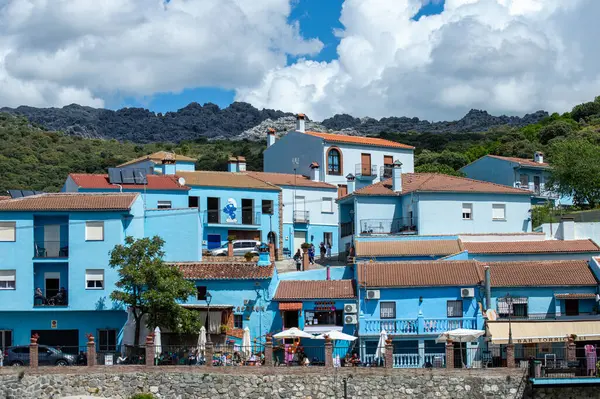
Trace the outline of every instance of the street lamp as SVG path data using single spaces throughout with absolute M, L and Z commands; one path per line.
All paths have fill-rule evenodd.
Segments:
M 207 303 L 207 312 L 205 326 L 206 324 L 207 334 L 207 343 L 211 343 L 210 331 L 209 320 L 210 308 L 210 304 L 212 299 L 212 295 L 208 292 L 207 291 L 205 298 L 205 299 Z
M 512 316 L 513 301 L 512 297 L 508 292 L 505 297 L 505 301 L 507 305 L 508 309 L 509 333 L 508 331 L 508 344 L 511 345 L 513 344 L 512 330 L 512 326 L 511 322 Z

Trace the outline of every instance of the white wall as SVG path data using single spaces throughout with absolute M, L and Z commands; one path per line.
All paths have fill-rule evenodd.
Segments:
M 574 222 L 575 228 L 575 234 L 574 239 L 593 239 L 596 243 L 600 243 L 600 222 Z M 550 238 L 563 239 L 562 230 L 560 227 L 560 223 L 546 223 L 541 226 L 541 230 L 545 235 L 545 237 Z
M 525 242 L 534 241 L 544 241 L 547 237 L 543 234 L 531 232 L 532 233 L 521 233 L 509 234 L 511 233 L 500 235 L 496 234 L 492 235 L 488 234 L 466 235 L 458 235 L 462 242 L 506 242 L 527 241 Z
M 337 193 L 337 189 L 320 189 L 303 187 L 295 189 L 296 197 L 301 196 L 305 197 L 305 210 L 309 211 L 310 225 L 316 224 L 338 226 L 338 206 L 336 202 Z M 282 191 L 284 207 L 283 218 L 283 223 L 293 223 L 294 197 L 294 191 L 293 187 L 286 186 L 282 186 Z M 322 197 L 332 198 L 332 213 L 322 213 Z

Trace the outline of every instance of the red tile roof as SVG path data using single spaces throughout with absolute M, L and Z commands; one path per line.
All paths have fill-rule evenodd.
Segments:
M 298 280 L 296 281 L 286 280 L 280 282 L 273 300 L 279 301 L 309 299 L 349 299 L 356 298 L 355 286 L 353 280 Z
M 487 263 L 490 267 L 491 283 L 492 287 L 511 287 L 534 286 L 596 286 L 598 283 L 586 260 L 562 260 L 560 261 L 532 261 L 510 262 L 493 262 Z
M 159 151 L 154 153 L 137 158 L 121 164 L 117 167 L 121 167 L 147 160 L 157 163 L 161 162 L 164 160 L 171 160 L 185 162 L 195 162 L 197 159 L 165 151 Z
M 517 163 L 522 166 L 537 167 L 541 167 L 546 168 L 551 166 L 547 163 L 539 163 L 534 161 L 534 160 L 522 158 L 512 157 L 507 157 L 495 155 L 487 155 L 487 156 L 494 158 L 508 161 Z
M 436 261 L 390 262 L 365 262 L 357 264 L 359 283 L 368 287 L 411 287 L 434 286 L 470 286 L 480 284 L 483 280 L 483 270 L 476 261 L 451 261 L 442 260 Z
M 341 143 L 372 146 L 385 147 L 408 149 L 413 149 L 416 147 L 392 141 L 379 138 L 358 136 L 351 136 L 339 134 L 317 132 L 311 131 L 304 132 L 309 135 L 321 138 L 328 142 Z
M 12 198 L 9 196 L 0 196 L 0 201 L 10 199 Z
M 462 242 L 464 249 L 473 254 L 501 254 L 524 253 L 577 253 L 600 252 L 600 248 L 593 240 L 569 240 L 568 241 L 558 240 L 528 241 L 517 241 L 507 242 L 503 241 L 489 242 Z
M 209 171 L 192 171 L 186 172 L 182 171 L 178 171 L 177 176 L 185 179 L 187 185 L 194 186 L 214 187 L 237 188 L 246 188 L 264 190 L 282 191 L 278 186 L 271 184 L 252 176 L 247 172 L 231 172 Z
M 395 193 L 392 188 L 392 179 L 388 179 L 359 189 L 348 195 L 383 196 L 398 195 L 402 195 L 413 192 L 441 192 L 464 193 L 488 193 L 509 194 L 526 195 L 530 196 L 531 192 L 525 190 L 497 184 L 460 177 L 431 173 L 406 173 L 402 175 L 402 193 Z
M 302 302 L 282 302 L 280 303 L 279 304 L 279 310 L 282 311 L 295 311 L 302 310 Z
M 120 184 L 124 189 L 141 190 L 145 189 L 150 190 L 189 190 L 190 188 L 179 184 L 177 177 L 170 175 L 147 175 L 147 185 L 135 184 Z M 110 183 L 107 174 L 79 174 L 73 173 L 69 175 L 78 187 L 86 189 L 120 190 L 120 188 L 116 185 Z
M 187 263 L 172 263 L 182 271 L 186 279 L 199 280 L 246 280 L 269 279 L 273 276 L 273 265 L 267 266 L 259 266 L 255 263 L 250 262 L 228 263 L 214 263 L 191 262 Z
M 0 211 L 125 211 L 130 209 L 138 194 L 136 193 L 53 193 L 49 194 L 42 194 L 0 201 Z
M 280 173 L 256 172 L 246 172 L 246 174 L 262 181 L 268 183 L 278 186 L 291 186 L 315 188 L 321 188 L 337 190 L 337 187 L 329 183 L 313 181 L 305 176 L 299 175 Z
M 555 294 L 555 298 L 558 299 L 595 299 L 597 294 L 593 293 L 561 293 L 559 294 Z
M 361 257 L 412 256 L 448 255 L 457 253 L 462 251 L 460 240 L 410 240 L 376 241 L 359 241 L 355 243 L 356 256 Z

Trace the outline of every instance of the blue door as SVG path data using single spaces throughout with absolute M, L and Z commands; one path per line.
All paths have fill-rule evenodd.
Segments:
M 220 235 L 216 234 L 208 234 L 207 237 L 207 246 L 209 250 L 221 247 L 221 239 Z

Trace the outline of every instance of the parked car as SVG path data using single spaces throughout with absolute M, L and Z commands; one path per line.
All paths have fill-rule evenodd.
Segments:
M 232 242 L 233 246 L 233 256 L 243 256 L 249 252 L 256 254 L 258 254 L 258 249 L 256 248 L 260 245 L 260 241 L 254 240 L 235 240 Z M 227 243 L 219 248 L 212 250 L 211 253 L 212 256 L 228 256 L 228 245 Z
M 77 364 L 77 356 L 75 355 L 64 353 L 60 350 L 56 348 L 40 345 L 38 348 L 38 365 L 48 365 L 65 366 Z M 30 346 L 14 346 L 16 347 L 7 348 L 4 353 L 4 364 L 12 366 L 22 366 L 29 365 L 30 361 Z

